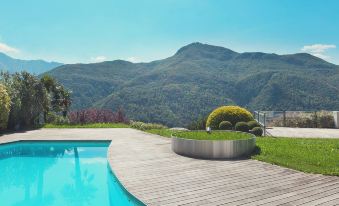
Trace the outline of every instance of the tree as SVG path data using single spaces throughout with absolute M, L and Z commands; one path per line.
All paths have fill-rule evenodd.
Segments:
M 70 92 L 50 76 L 45 76 L 40 79 L 27 72 L 23 72 L 11 74 L 7 72 L 0 72 L 0 82 L 7 88 L 7 92 L 11 103 L 9 111 L 7 128 L 12 129 L 18 129 L 24 127 L 30 127 L 35 126 L 40 123 L 40 117 L 44 116 L 45 120 L 48 112 L 52 111 L 56 114 L 62 112 L 66 116 L 71 103 Z
M 1 84 L 0 85 L 0 130 L 6 129 L 7 127 L 8 119 L 10 111 L 10 104 L 11 106 L 10 98 L 5 86 Z

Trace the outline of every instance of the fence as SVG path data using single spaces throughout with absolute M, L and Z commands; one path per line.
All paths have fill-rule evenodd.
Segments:
M 266 132 L 267 125 L 266 112 L 256 111 L 254 113 L 255 120 L 260 124 L 263 129 L 263 135 L 266 136 L 267 134 L 267 130 Z
M 310 128 L 334 128 L 338 126 L 335 123 L 336 119 L 334 114 L 337 113 L 330 111 L 255 111 L 254 114 L 255 118 L 262 126 L 266 135 L 266 127 L 289 127 Z

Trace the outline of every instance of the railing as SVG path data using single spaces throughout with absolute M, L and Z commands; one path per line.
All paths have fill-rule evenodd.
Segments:
M 266 132 L 267 125 L 266 112 L 259 111 L 255 111 L 254 113 L 254 117 L 256 121 L 260 124 L 263 129 L 263 135 L 266 136 L 267 134 L 267 130 Z
M 330 111 L 255 111 L 254 114 L 255 120 L 262 126 L 266 135 L 266 131 L 267 127 L 286 127 L 321 128 L 333 128 L 338 127 L 338 121 L 334 114 L 337 113 Z

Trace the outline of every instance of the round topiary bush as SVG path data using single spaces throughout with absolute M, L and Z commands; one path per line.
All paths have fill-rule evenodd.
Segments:
M 221 130 L 232 130 L 233 126 L 231 122 L 227 121 L 222 121 L 221 123 L 220 121 L 219 128 Z
M 251 131 L 251 133 L 257 136 L 262 136 L 263 132 L 262 128 L 260 127 L 254 127 Z
M 245 122 L 252 121 L 253 117 L 251 113 L 245 109 L 238 106 L 223 106 L 216 109 L 209 115 L 206 123 L 206 127 L 210 127 L 212 129 L 217 129 L 219 128 L 219 124 L 223 121 L 227 121 L 231 122 L 232 125 L 234 125 L 238 122 Z
M 249 132 L 249 127 L 246 122 L 238 122 L 237 124 L 236 122 L 235 129 L 236 131 L 247 132 Z
M 253 120 L 254 121 L 250 121 L 246 124 L 248 124 L 250 130 L 256 127 L 260 127 L 260 125 L 257 121 Z

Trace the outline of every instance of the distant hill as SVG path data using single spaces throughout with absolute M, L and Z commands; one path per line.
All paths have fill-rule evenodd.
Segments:
M 0 70 L 5 70 L 10 72 L 11 73 L 24 70 L 35 74 L 40 74 L 47 71 L 62 65 L 61 63 L 53 62 L 48 62 L 41 60 L 25 60 L 15 59 L 6 55 L 7 54 L 1 53 L 0 54 Z
M 200 116 L 206 115 L 218 106 L 228 104 L 236 104 L 244 106 L 252 110 L 305 110 L 316 109 L 339 110 L 339 66 L 327 62 L 309 54 L 303 53 L 287 55 L 282 55 L 253 52 L 240 53 L 221 47 L 198 43 L 193 43 L 179 49 L 174 55 L 166 59 L 145 63 L 133 63 L 120 60 L 91 64 L 80 64 L 64 65 L 47 72 L 55 77 L 73 91 L 73 109 L 93 107 L 116 109 L 122 106 L 130 118 L 143 121 L 164 123 L 170 126 L 184 126 Z

